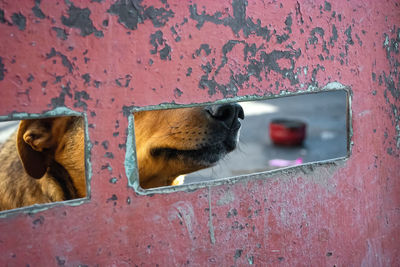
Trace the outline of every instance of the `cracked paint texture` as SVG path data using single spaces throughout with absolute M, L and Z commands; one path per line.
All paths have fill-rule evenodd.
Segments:
M 41 114 L 59 107 L 86 113 L 91 146 L 91 199 L 78 206 L 58 205 L 34 213 L 20 212 L 0 215 L 0 264 L 9 266 L 82 265 L 158 265 L 167 266 L 230 265 L 387 266 L 400 266 L 400 158 L 400 54 L 400 1 L 237 1 L 122 0 L 10 1 L 0 2 L 0 116 L 11 119 L 25 113 Z M 246 99 L 250 97 L 271 97 L 301 92 L 316 92 L 332 81 L 350 87 L 352 95 L 352 152 L 348 159 L 307 168 L 298 167 L 285 172 L 237 179 L 230 183 L 213 184 L 166 194 L 139 195 L 129 186 L 124 167 L 129 122 L 127 117 L 133 108 L 160 105 L 201 103 L 225 99 Z

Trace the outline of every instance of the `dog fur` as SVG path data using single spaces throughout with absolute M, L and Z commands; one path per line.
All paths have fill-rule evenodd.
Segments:
M 0 173 L 0 210 L 10 209 L 30 205 L 86 197 L 86 186 L 84 156 L 84 141 L 83 118 L 72 117 L 63 117 L 28 120 L 21 120 L 18 131 L 2 146 L 0 154 L 0 162 L 2 162 L 2 169 Z
M 36 204 L 86 197 L 84 129 L 83 118 L 75 116 L 66 116 L 41 119 L 21 120 L 18 130 L 0 149 L 0 161 L 2 165 L 0 172 L 0 210 L 4 210 Z M 178 176 L 211 166 L 236 147 L 238 131 L 240 127 L 239 117 L 243 118 L 243 110 L 236 104 L 234 110 L 230 109 L 232 118 L 216 118 L 214 106 L 185 108 L 168 110 L 142 111 L 134 114 L 135 122 L 135 135 L 140 184 L 144 188 L 149 188 L 172 185 L 177 185 L 183 182 Z
M 145 111 L 135 113 L 135 132 L 136 146 L 140 183 L 143 188 L 149 188 L 162 186 L 175 185 L 182 183 L 181 178 L 176 179 L 179 175 L 188 173 L 212 166 L 228 153 L 235 149 L 237 142 L 237 138 L 240 125 L 238 118 L 244 118 L 243 110 L 238 104 L 231 104 L 222 106 L 218 105 L 203 107 L 196 107 L 165 110 Z M 229 112 L 228 121 L 224 121 L 224 114 L 217 114 L 220 118 L 215 118 L 215 112 Z M 221 108 L 217 110 L 214 108 Z

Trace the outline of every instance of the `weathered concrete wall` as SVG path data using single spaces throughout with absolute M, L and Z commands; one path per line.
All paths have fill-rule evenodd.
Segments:
M 25 113 L 41 114 L 60 106 L 87 114 L 90 149 L 91 199 L 75 206 L 58 204 L 48 208 L 2 214 L 0 220 L 0 263 L 6 266 L 90 265 L 115 266 L 149 265 L 178 266 L 284 265 L 289 266 L 400 266 L 400 76 L 399 72 L 400 14 L 400 1 L 196 1 L 104 1 L 100 0 L 84 1 L 6 1 L 0 1 L 0 115 L 10 118 L 17 118 Z M 352 150 L 349 159 L 290 170 L 283 173 L 240 178 L 228 183 L 204 185 L 196 190 L 185 189 L 174 193 L 139 195 L 129 186 L 124 163 L 130 111 L 136 107 L 164 104 L 187 104 L 250 96 L 271 96 L 319 90 L 330 82 L 337 82 L 350 88 L 352 95 Z

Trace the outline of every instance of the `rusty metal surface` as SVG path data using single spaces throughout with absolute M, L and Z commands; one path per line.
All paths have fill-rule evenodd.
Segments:
M 291 266 L 396 266 L 400 265 L 400 80 L 399 72 L 400 10 L 399 1 L 188 1 L 43 1 L 1 1 L 0 6 L 0 114 L 3 119 L 21 118 L 28 114 L 41 114 L 57 108 L 65 108 L 86 114 L 90 141 L 91 199 L 72 205 L 58 203 L 45 208 L 35 207 L 22 211 L 0 214 L 0 264 L 7 266 L 80 266 L 131 266 L 135 265 L 188 266 L 274 265 Z M 127 176 L 135 171 L 133 161 L 126 160 L 127 139 L 132 110 L 161 104 L 165 107 L 222 100 L 257 98 L 317 91 L 335 82 L 351 90 L 352 151 L 347 159 L 293 168 L 267 175 L 261 174 L 160 194 L 139 194 L 129 185 Z M 109 142 L 107 147 L 100 145 L 105 141 Z

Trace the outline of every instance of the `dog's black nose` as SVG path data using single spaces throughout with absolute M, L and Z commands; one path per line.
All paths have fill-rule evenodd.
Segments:
M 244 119 L 244 112 L 242 108 L 239 104 L 222 104 L 220 105 L 216 105 L 206 106 L 205 109 L 211 116 L 214 119 L 223 123 L 228 127 L 230 128 L 238 118 L 243 119 Z

